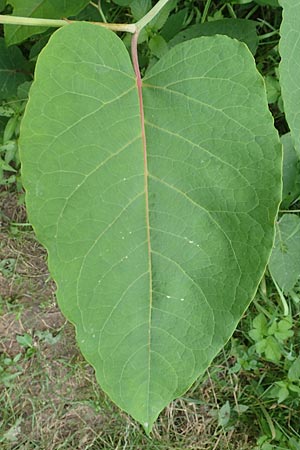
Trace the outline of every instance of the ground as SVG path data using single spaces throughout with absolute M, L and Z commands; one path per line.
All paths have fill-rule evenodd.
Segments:
M 253 426 L 237 425 L 225 429 L 220 426 L 220 406 L 215 384 L 210 375 L 214 367 L 182 398 L 175 401 L 163 411 L 154 429 L 151 439 L 147 438 L 140 426 L 113 404 L 101 390 L 95 379 L 93 370 L 84 360 L 77 347 L 73 326 L 65 320 L 58 308 L 55 297 L 55 284 L 49 277 L 46 252 L 38 243 L 30 226 L 26 225 L 27 221 L 24 205 L 18 205 L 18 195 L 3 190 L 0 199 L 0 209 L 2 213 L 0 239 L 0 296 L 2 313 L 0 317 L 0 381 L 2 386 L 0 393 L 0 449 L 13 450 L 102 449 L 210 449 L 249 449 L 253 447 Z M 236 401 L 235 391 L 239 388 L 232 376 L 225 379 L 226 366 L 215 366 L 218 378 L 224 378 L 224 388 L 232 401 Z

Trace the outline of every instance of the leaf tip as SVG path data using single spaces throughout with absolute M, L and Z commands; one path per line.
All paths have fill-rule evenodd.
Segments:
M 153 427 L 153 423 L 145 422 L 143 423 L 142 424 L 142 425 L 147 436 L 150 437 L 150 433 L 151 433 Z

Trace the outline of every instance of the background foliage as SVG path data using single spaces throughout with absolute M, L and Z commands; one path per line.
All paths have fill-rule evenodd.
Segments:
M 245 42 L 255 56 L 257 66 L 265 80 L 270 108 L 282 140 L 284 150 L 283 199 L 278 219 L 276 240 L 271 260 L 253 303 L 240 324 L 234 336 L 217 358 L 207 374 L 196 383 L 184 398 L 179 400 L 166 409 L 154 431 L 154 439 L 150 442 L 129 418 L 117 419 L 116 412 L 95 384 L 83 361 L 69 349 L 60 355 L 62 362 L 60 369 L 67 367 L 70 378 L 86 378 L 92 392 L 70 398 L 60 387 L 60 399 L 50 399 L 45 394 L 42 405 L 36 397 L 26 409 L 19 401 L 23 393 L 27 399 L 30 384 L 37 383 L 47 393 L 47 385 L 56 377 L 46 369 L 46 359 L 52 361 L 49 355 L 71 332 L 67 325 L 53 326 L 41 330 L 39 325 L 26 322 L 26 311 L 30 311 L 30 304 L 23 299 L 38 292 L 39 309 L 43 298 L 45 310 L 54 304 L 50 290 L 42 297 L 34 282 L 28 283 L 32 269 L 24 269 L 28 263 L 28 247 L 33 248 L 35 244 L 24 214 L 18 147 L 19 125 L 24 111 L 37 57 L 54 30 L 36 29 L 3 28 L 0 44 L 0 176 L 2 213 L 0 268 L 1 279 L 7 288 L 1 290 L 3 315 L 0 330 L 4 337 L 3 352 L 0 361 L 0 377 L 4 386 L 1 395 L 2 409 L 0 443 L 6 449 L 61 448 L 192 448 L 197 449 L 226 448 L 274 450 L 281 449 L 298 450 L 300 446 L 299 414 L 300 408 L 299 317 L 300 300 L 299 271 L 299 207 L 300 181 L 298 153 L 294 148 L 285 116 L 279 79 L 279 30 L 282 20 L 282 12 L 277 0 L 201 1 L 186 0 L 170 2 L 157 18 L 147 26 L 140 39 L 139 53 L 142 69 L 149 67 L 175 44 L 196 36 L 224 33 Z M 39 6 L 39 17 L 75 17 L 82 20 L 106 20 L 110 22 L 129 22 L 137 20 L 152 7 L 151 1 L 129 0 L 96 3 L 80 1 L 64 2 L 66 9 L 60 9 L 62 3 L 58 2 L 54 16 L 50 1 L 40 0 L 25 3 Z M 83 433 L 55 434 L 55 417 L 70 424 L 70 414 L 77 430 L 80 422 L 76 413 L 77 405 L 87 405 L 90 409 L 84 420 Z M 32 10 L 23 7 L 24 1 L 0 1 L 1 14 L 31 15 Z M 13 342 L 5 332 L 7 319 L 27 324 L 11 333 Z M 52 411 L 53 422 L 45 422 L 42 410 Z M 102 426 L 98 428 L 94 421 L 101 411 Z M 39 249 L 30 259 L 44 258 Z M 128 36 L 123 35 L 124 42 L 129 46 Z M 284 42 L 287 53 L 291 44 Z

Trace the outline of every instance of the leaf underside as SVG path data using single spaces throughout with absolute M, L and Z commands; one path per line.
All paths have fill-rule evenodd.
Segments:
M 121 40 L 110 31 L 88 24 L 75 24 L 57 31 L 39 58 L 35 80 L 21 130 L 21 155 L 29 216 L 39 239 L 48 250 L 50 270 L 58 286 L 58 301 L 66 317 L 76 325 L 78 342 L 82 353 L 94 367 L 100 385 L 119 406 L 131 414 L 149 432 L 160 411 L 173 399 L 182 394 L 205 369 L 230 336 L 254 294 L 267 262 L 273 242 L 274 220 L 280 198 L 281 150 L 268 107 L 262 79 L 256 71 L 253 59 L 245 45 L 222 36 L 200 38 L 176 46 L 150 70 L 143 81 L 143 90 L 148 172 L 145 172 L 138 93 L 130 58 Z

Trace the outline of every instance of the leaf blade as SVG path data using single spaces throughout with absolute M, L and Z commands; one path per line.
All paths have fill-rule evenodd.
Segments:
M 125 47 L 111 32 L 88 24 L 76 24 L 57 31 L 39 59 L 36 78 L 21 131 L 21 154 L 29 215 L 40 240 L 48 249 L 51 272 L 58 285 L 58 300 L 65 315 L 76 325 L 79 345 L 87 360 L 95 367 L 98 381 L 115 402 L 141 423 L 148 433 L 161 410 L 171 400 L 185 391 L 206 367 L 233 331 L 235 325 L 251 299 L 261 276 L 272 244 L 273 224 L 280 196 L 280 186 L 270 193 L 280 177 L 280 148 L 268 109 L 262 81 L 256 74 L 253 59 L 244 46 L 225 38 L 206 38 L 173 48 L 148 74 L 143 83 L 147 146 L 151 251 L 152 289 L 149 289 L 148 244 L 146 225 L 145 170 L 139 105 L 135 78 Z M 193 70 L 214 71 L 212 91 L 230 93 L 228 133 L 206 112 L 224 108 L 227 95 L 206 99 L 212 105 L 200 106 L 182 96 L 178 89 L 206 92 L 207 86 L 185 83 L 186 74 L 190 74 L 192 60 L 198 62 Z M 259 264 L 253 262 L 256 249 L 250 254 L 252 278 L 245 273 L 239 290 L 236 283 L 241 276 L 231 241 L 239 241 L 240 235 L 230 230 L 240 219 L 249 241 L 239 252 L 239 256 L 251 247 L 263 243 L 264 247 Z M 195 169 L 205 176 L 204 165 L 212 178 L 213 165 L 223 173 L 223 199 L 218 186 L 209 185 L 211 192 L 199 203 L 196 195 L 185 191 L 192 177 L 203 188 L 203 180 L 195 175 Z M 229 54 L 237 67 L 243 61 L 247 68 L 239 93 L 232 96 L 233 70 L 223 62 Z M 176 127 L 175 145 L 168 138 L 157 138 L 159 123 Z M 238 116 L 249 117 L 249 108 L 254 112 L 251 127 L 251 144 Z M 165 84 L 174 78 L 174 64 L 182 69 L 176 79 L 178 92 L 167 93 Z M 251 91 L 258 88 L 258 92 L 249 107 L 247 95 L 240 110 L 241 92 L 246 93 L 244 83 Z M 231 209 L 232 216 L 238 203 L 241 215 L 224 223 L 221 218 L 226 208 Z M 214 139 L 206 152 L 196 143 L 204 145 L 209 128 Z M 170 152 L 172 164 L 153 160 L 166 151 Z M 243 215 L 250 208 L 256 211 L 249 225 Z M 247 206 L 246 199 L 260 198 L 261 205 Z M 75 37 L 81 42 L 76 52 L 69 52 Z M 232 142 L 223 156 L 219 140 L 223 142 Z M 216 59 L 202 59 L 207 54 L 218 56 L 220 64 L 214 67 Z M 236 172 L 250 170 L 248 182 Z M 193 139 L 193 154 L 183 146 Z M 242 301 L 234 303 L 234 298 L 243 292 Z M 153 89 L 153 84 L 163 84 L 164 89 Z M 185 135 L 180 137 L 177 131 L 186 127 Z M 224 183 L 229 174 L 234 174 L 233 180 Z M 217 194 L 214 205 L 211 211 L 211 199 Z M 149 124 L 157 119 L 155 131 Z M 239 161 L 241 147 L 246 155 Z M 257 194 L 248 184 L 253 181 Z M 232 191 L 237 192 L 235 201 L 231 196 Z M 237 124 L 242 131 L 236 135 Z M 206 237 L 213 236 L 211 244 Z M 224 77 L 229 79 L 225 87 Z M 237 187 L 243 194 L 239 197 Z M 233 167 L 238 163 L 244 167 Z

